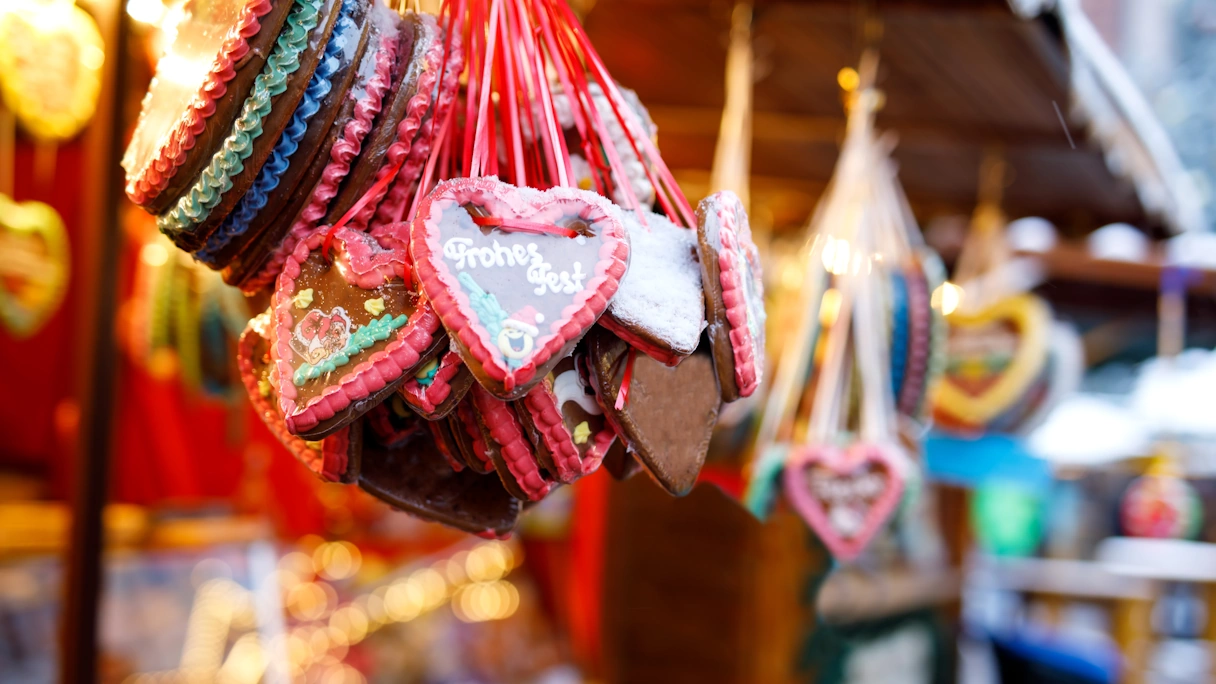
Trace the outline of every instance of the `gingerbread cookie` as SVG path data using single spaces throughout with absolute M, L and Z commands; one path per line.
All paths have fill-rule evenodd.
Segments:
M 490 458 L 489 451 L 479 418 L 473 405 L 472 398 L 466 395 L 465 399 L 458 403 L 453 412 L 447 419 L 454 441 L 459 449 L 452 454 L 476 472 L 486 474 L 494 472 L 494 465 Z
M 195 259 L 217 269 L 226 265 L 235 253 L 234 247 L 241 243 L 255 222 L 266 222 L 285 206 L 317 151 L 321 141 L 328 133 L 353 82 L 368 42 L 370 21 L 367 15 L 371 4 L 365 0 L 343 0 L 342 13 L 338 18 L 323 57 L 289 123 L 254 181 L 219 227 L 208 236 L 204 245 L 194 253 Z
M 705 198 L 698 206 L 698 242 L 710 342 L 723 400 L 732 401 L 752 394 L 759 384 L 764 367 L 765 317 L 761 268 L 758 251 L 753 243 L 746 213 L 738 197 L 730 191 L 722 191 Z
M 475 534 L 505 535 L 512 532 L 522 508 L 521 502 L 508 494 L 497 478 L 478 474 L 469 470 L 456 471 L 445 461 L 428 430 L 420 430 L 403 446 L 391 450 L 375 443 L 366 445 L 364 467 L 359 478 L 360 487 L 374 496 L 407 513 L 428 521 L 436 522 Z
M 642 466 L 628 451 L 623 440 L 619 439 L 613 442 L 603 460 L 603 466 L 615 480 L 621 481 L 629 478 L 643 470 Z
M 403 400 L 397 395 L 391 395 L 389 398 L 372 409 L 365 415 L 364 422 L 365 426 L 370 428 L 375 435 L 379 444 L 389 448 L 394 448 L 403 444 L 412 437 L 414 432 L 425 429 L 425 425 L 421 425 L 414 419 L 415 415 L 405 404 Z
M 474 384 L 469 390 L 487 448 L 487 453 L 506 489 L 519 499 L 537 501 L 547 495 L 553 484 L 541 470 L 532 446 L 525 435 L 514 406 L 493 396 L 478 384 Z
M 157 227 L 185 251 L 193 251 L 202 247 L 209 236 L 219 226 L 255 180 L 291 120 L 322 58 L 343 4 L 340 0 L 310 0 L 293 10 L 263 72 L 255 81 L 253 89 L 227 138 L 209 161 L 201 174 L 169 208 L 157 218 Z
M 628 238 L 615 207 L 594 193 L 558 187 L 545 191 L 510 186 L 491 177 L 454 179 L 440 184 L 421 204 L 411 229 L 411 248 L 420 283 L 468 367 L 481 384 L 501 399 L 516 399 L 527 393 L 564 357 L 604 311 L 625 274 L 629 256 Z
M 460 445 L 452 431 L 452 427 L 447 420 L 440 419 L 425 422 L 427 428 L 430 432 L 441 454 L 453 470 L 458 472 L 463 470 L 467 467 L 460 451 Z
M 635 212 L 622 212 L 629 236 L 631 257 L 630 269 L 600 322 L 634 347 L 669 365 L 675 365 L 695 350 L 705 325 L 705 309 L 701 270 L 697 255 L 697 237 L 695 232 L 678 226 L 659 214 L 647 213 L 644 226 Z
M 270 379 L 270 344 L 267 336 L 272 313 L 268 311 L 250 320 L 238 343 L 237 363 L 241 378 L 255 411 L 277 439 L 299 460 L 322 479 L 333 482 L 353 482 L 359 475 L 362 447 L 362 425 L 357 422 L 319 441 L 309 441 L 291 433 L 275 407 L 277 397 Z
M 676 496 L 687 494 L 695 483 L 705 458 L 721 404 L 713 362 L 706 353 L 698 352 L 687 357 L 679 366 L 670 367 L 635 351 L 609 331 L 597 326 L 588 337 L 589 357 L 596 390 L 607 417 L 634 455 L 665 490 Z M 629 377 L 627 395 L 620 409 L 615 406 L 627 374 Z
M 400 30 L 398 14 L 377 2 L 370 13 L 369 41 L 352 87 L 345 97 L 334 123 L 302 177 L 290 201 L 276 215 L 268 215 L 270 220 L 248 231 L 223 273 L 225 281 L 249 293 L 258 291 L 273 283 L 287 258 L 299 243 L 315 229 L 361 150 L 364 140 L 372 128 L 386 95 L 393 84 L 392 78 L 398 50 L 409 51 L 412 45 L 413 32 Z
M 589 378 L 586 355 L 579 347 L 575 353 L 559 362 L 546 378 L 517 403 L 519 417 L 535 446 L 538 458 L 547 471 L 564 483 L 570 483 L 597 470 L 615 438 L 615 433 L 605 417 Z
M 420 367 L 414 375 L 406 380 L 399 390 L 400 397 L 420 415 L 429 420 L 439 420 L 447 416 L 463 398 L 474 381 L 472 375 L 460 360 L 459 354 L 450 350 L 444 352 L 437 358 Z
M 294 3 L 290 0 L 223 0 L 208 4 L 207 11 L 186 11 L 174 29 L 177 36 L 158 63 L 156 73 L 142 103 L 139 119 L 121 163 L 126 173 L 126 192 L 131 201 L 152 211 L 163 211 L 181 191 L 181 182 L 162 199 L 156 202 L 169 183 L 179 175 L 192 181 L 220 145 L 262 69 Z M 183 73 L 182 65 L 189 65 L 193 68 Z
M 273 367 L 272 379 L 280 395 L 280 408 L 291 432 L 313 438 L 327 435 L 379 403 L 420 366 L 436 355 L 442 342 L 437 318 L 429 305 L 412 287 L 402 228 L 379 236 L 343 229 L 332 232 L 320 230 L 296 247 L 278 280 L 273 301 L 272 355 Z

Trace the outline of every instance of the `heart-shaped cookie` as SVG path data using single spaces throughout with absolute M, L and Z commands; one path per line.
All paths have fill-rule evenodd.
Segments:
M 24 338 L 35 334 L 54 313 L 63 301 L 70 272 L 68 239 L 63 221 L 53 207 L 40 202 L 14 202 L 0 194 L 0 254 L 5 255 L 0 261 L 0 321 L 14 337 Z
M 765 314 L 761 265 L 758 251 L 752 240 L 748 218 L 740 200 L 732 191 L 722 191 L 705 198 L 698 206 L 698 242 L 709 335 L 723 400 L 730 401 L 751 395 L 759 384 L 765 364 Z
M 605 310 L 625 273 L 629 256 L 628 240 L 617 209 L 595 193 L 565 188 L 542 191 L 511 186 L 489 177 L 456 179 L 442 183 L 422 202 L 411 228 L 411 247 L 419 281 L 470 370 L 483 386 L 502 399 L 518 399 L 539 382 L 573 347 Z
M 437 358 L 418 368 L 417 372 L 401 386 L 399 393 L 406 403 L 420 415 L 429 420 L 439 420 L 445 418 L 465 396 L 474 380 L 471 374 L 460 359 L 459 354 L 450 350 L 444 352 Z
M 635 456 L 660 485 L 671 494 L 678 496 L 688 493 L 695 483 L 704 462 L 721 404 L 713 362 L 707 354 L 697 352 L 686 358 L 676 367 L 670 367 L 643 354 L 634 352 L 626 343 L 604 328 L 597 326 L 589 336 L 588 345 L 591 372 L 600 401 L 610 422 Z M 627 400 L 619 411 L 614 406 L 627 372 L 630 376 Z
M 784 470 L 784 488 L 787 497 L 836 559 L 846 561 L 857 558 L 898 505 L 904 486 L 904 481 L 898 455 L 894 448 L 876 444 L 858 443 L 846 449 L 823 445 L 807 446 L 792 452 Z
M 629 236 L 631 256 L 630 269 L 600 322 L 635 348 L 668 365 L 675 365 L 697 348 L 705 324 L 705 310 L 701 271 L 697 253 L 697 236 L 694 231 L 676 225 L 662 215 L 647 212 L 644 226 L 635 212 L 622 212 Z
M 466 395 L 465 399 L 459 402 L 447 419 L 454 442 L 459 449 L 452 454 L 477 473 L 487 474 L 494 472 L 494 465 L 490 458 L 489 448 L 471 397 Z
M 508 492 L 520 499 L 538 501 L 549 493 L 552 483 L 541 470 L 533 446 L 525 435 L 514 406 L 495 397 L 479 385 L 475 384 L 469 389 L 471 398 L 482 428 L 489 456 Z
M 537 457 L 547 470 L 563 483 L 570 483 L 597 470 L 616 436 L 597 399 L 589 373 L 585 351 L 579 346 L 574 354 L 560 361 L 541 383 L 535 387 L 517 403 L 519 416 L 536 448 Z
M 438 354 L 443 340 L 437 318 L 428 303 L 414 291 L 405 246 L 405 227 L 387 228 L 376 236 L 343 228 L 332 232 L 332 262 L 327 251 L 331 233 L 324 227 L 298 245 L 279 275 L 273 300 L 272 375 L 287 426 L 293 433 L 312 438 L 323 437 L 375 406 L 420 366 Z
M 362 426 L 358 421 L 319 441 L 308 441 L 289 432 L 282 416 L 275 407 L 276 397 L 270 378 L 270 344 L 267 336 L 272 314 L 268 311 L 251 319 L 238 342 L 237 363 L 241 378 L 255 411 L 276 438 L 299 460 L 323 480 L 334 482 L 353 482 L 359 475 L 362 449 Z
M 5 105 L 14 113 L 21 125 L 35 137 L 46 141 L 65 140 L 74 137 L 94 115 L 100 91 L 102 67 L 105 61 L 104 42 L 92 15 L 71 3 L 50 3 L 7 0 L 12 4 L 0 13 L 0 89 Z
M 983 426 L 1021 401 L 1043 371 L 1047 360 L 1051 318 L 1050 308 L 1036 296 L 1025 294 L 1004 299 L 978 313 L 955 313 L 948 318 L 950 330 L 947 346 L 947 367 L 934 392 L 934 412 L 943 422 Z
M 364 466 L 359 478 L 360 487 L 380 499 L 405 512 L 425 520 L 436 522 L 475 534 L 488 534 L 498 537 L 509 534 L 515 525 L 522 507 L 521 502 L 508 494 L 496 477 L 478 474 L 468 469 L 457 472 L 446 462 L 428 430 L 422 428 L 400 448 L 388 449 L 378 444 L 368 444 L 365 451 Z

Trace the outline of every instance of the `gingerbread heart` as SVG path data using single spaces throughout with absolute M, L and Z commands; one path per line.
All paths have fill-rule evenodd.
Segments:
M 0 13 L 0 90 L 5 104 L 16 116 L 24 128 L 37 138 L 49 141 L 70 139 L 78 133 L 93 116 L 99 98 L 105 45 L 96 23 L 88 12 L 69 3 L 13 2 Z
M 458 449 L 452 454 L 475 472 L 486 474 L 494 472 L 494 465 L 490 458 L 489 448 L 471 397 L 466 395 L 465 399 L 459 402 L 447 419 L 454 442 Z
M 616 435 L 596 397 L 589 374 L 585 352 L 580 347 L 570 356 L 560 361 L 543 381 L 518 402 L 518 414 L 536 448 L 537 460 L 562 483 L 570 483 L 598 469 Z
M 411 246 L 419 281 L 469 369 L 484 387 L 502 399 L 516 399 L 527 393 L 563 358 L 601 315 L 616 292 L 627 267 L 630 246 L 617 209 L 595 193 L 558 187 L 543 192 L 511 186 L 491 177 L 463 178 L 442 183 L 422 202 L 411 228 Z
M 238 342 L 237 363 L 241 378 L 255 411 L 276 438 L 299 460 L 323 480 L 334 482 L 354 482 L 359 475 L 362 449 L 362 427 L 359 421 L 319 441 L 309 441 L 291 433 L 275 407 L 276 397 L 270 378 L 270 344 L 267 336 L 272 314 L 268 311 L 251 319 Z
M 452 431 L 452 426 L 450 422 L 444 419 L 425 422 L 440 453 L 454 471 L 459 472 L 467 467 L 462 455 L 460 444 Z
M 279 395 L 279 407 L 291 432 L 311 438 L 323 437 L 372 408 L 396 389 L 403 380 L 440 352 L 439 322 L 430 306 L 413 288 L 405 245 L 405 226 L 375 235 L 344 229 L 332 232 L 332 262 L 326 250 L 331 236 L 328 228 L 320 229 L 295 248 L 278 279 L 273 301 L 272 352 L 272 380 Z
M 721 404 L 713 362 L 707 354 L 698 352 L 686 358 L 677 367 L 670 367 L 645 355 L 634 352 L 626 343 L 604 328 L 597 326 L 589 336 L 588 346 L 591 372 L 600 401 L 610 422 L 634 455 L 661 486 L 676 497 L 688 493 L 695 483 L 704 462 Z M 629 377 L 627 398 L 619 410 L 615 405 L 627 373 Z
M 856 559 L 897 507 L 904 487 L 904 479 L 895 448 L 877 444 L 857 443 L 846 449 L 825 445 L 807 446 L 792 452 L 784 470 L 784 487 L 787 497 L 836 559 L 844 561 Z
M 934 412 L 943 422 L 984 426 L 1023 400 L 1043 371 L 1047 362 L 1051 320 L 1050 308 L 1038 297 L 1027 294 L 1004 299 L 978 313 L 955 313 L 949 317 L 950 332 L 947 344 L 947 367 L 934 392 Z
M 470 470 L 455 471 L 445 460 L 428 430 L 421 429 L 401 447 L 390 449 L 374 443 L 367 445 L 364 466 L 359 478 L 360 487 L 374 496 L 407 513 L 425 520 L 436 522 L 475 534 L 490 534 L 498 537 L 511 533 L 522 509 L 521 502 L 508 494 L 496 477 L 478 474 Z
M 474 380 L 471 374 L 460 359 L 459 354 L 450 350 L 444 352 L 437 358 L 420 367 L 415 374 L 402 385 L 399 391 L 401 398 L 420 415 L 429 420 L 440 420 L 448 415 L 467 393 Z
M 542 471 L 531 443 L 525 435 L 514 406 L 495 397 L 479 385 L 470 388 L 470 395 L 479 420 L 489 457 L 508 491 L 518 498 L 525 500 L 538 501 L 549 493 L 552 483 Z
M 615 440 L 609 448 L 603 460 L 603 466 L 615 480 L 621 480 L 628 479 L 642 470 L 642 466 L 633 456 L 629 454 L 623 440 Z
M 14 202 L 0 194 L 0 252 L 4 257 L 0 262 L 0 321 L 15 337 L 24 338 L 35 334 L 59 308 L 65 294 L 70 273 L 70 253 L 65 226 L 58 213 L 49 205 L 39 202 Z
M 675 365 L 695 350 L 705 325 L 705 309 L 701 270 L 697 254 L 697 237 L 694 231 L 678 226 L 659 214 L 647 213 L 644 226 L 635 212 L 623 212 L 631 249 L 631 267 L 600 322 L 635 348 L 668 365 Z
M 765 314 L 761 265 L 758 251 L 752 240 L 748 218 L 740 200 L 732 191 L 722 191 L 704 198 L 698 206 L 698 240 L 709 335 L 723 400 L 730 401 L 751 395 L 760 383 L 765 361 Z

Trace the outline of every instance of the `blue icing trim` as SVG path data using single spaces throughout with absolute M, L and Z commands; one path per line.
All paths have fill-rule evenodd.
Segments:
M 890 282 L 892 298 L 891 304 L 892 308 L 891 317 L 892 328 L 890 345 L 892 385 L 894 394 L 897 400 L 903 386 L 907 362 L 909 325 L 908 296 L 906 282 L 902 273 L 892 273 Z
M 408 316 L 401 314 L 394 318 L 391 314 L 386 314 L 379 319 L 372 319 L 367 325 L 361 326 L 352 333 L 344 348 L 317 365 L 303 364 L 293 373 L 293 384 L 300 387 L 310 380 L 332 372 L 350 362 L 350 357 L 372 346 L 378 341 L 387 340 L 394 331 L 404 326 L 408 321 Z
M 307 131 L 308 122 L 319 109 L 322 100 L 332 89 L 331 79 L 341 65 L 340 55 L 346 47 L 341 38 L 356 27 L 351 16 L 357 7 L 357 0 L 344 0 L 338 20 L 325 49 L 325 55 L 315 71 L 289 123 L 255 181 L 234 210 L 194 255 L 195 259 L 209 266 L 216 266 L 219 253 L 234 239 L 244 234 L 268 200 L 269 194 L 277 188 L 282 175 L 289 167 L 291 158 L 299 147 L 299 142 Z
M 428 388 L 432 385 L 439 369 L 439 364 L 435 363 L 423 374 L 415 378 L 418 383 L 422 386 Z

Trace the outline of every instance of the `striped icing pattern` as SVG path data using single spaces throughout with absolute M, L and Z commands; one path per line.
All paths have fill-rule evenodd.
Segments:
M 273 98 L 286 91 L 287 76 L 300 67 L 300 55 L 307 46 L 309 34 L 317 24 L 320 16 L 321 0 L 297 0 L 263 70 L 255 80 L 251 95 L 244 102 L 241 113 L 227 138 L 193 187 L 177 202 L 176 206 L 156 219 L 159 229 L 169 235 L 188 231 L 206 219 L 223 194 L 232 187 L 232 177 L 243 170 L 245 160 L 252 154 L 253 141 L 262 134 L 262 121 L 271 112 Z
M 344 0 L 334 31 L 326 47 L 324 56 L 317 68 L 290 122 L 252 186 L 220 227 L 207 240 L 203 248 L 193 255 L 198 260 L 214 268 L 219 253 L 234 239 L 244 234 L 268 200 L 269 194 L 277 188 L 282 175 L 287 170 L 312 117 L 320 108 L 322 100 L 331 90 L 331 78 L 341 64 L 340 55 L 344 48 L 342 37 L 355 26 L 351 16 L 357 5 L 356 0 Z

